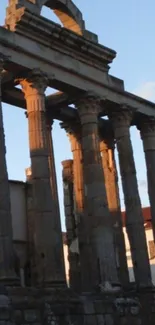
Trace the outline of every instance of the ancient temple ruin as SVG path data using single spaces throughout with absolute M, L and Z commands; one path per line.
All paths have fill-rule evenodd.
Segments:
M 0 27 L 0 146 L 1 154 L 0 171 L 0 320 L 3 325 L 8 321 L 12 324 L 102 325 L 113 325 L 117 324 L 154 325 L 155 312 L 154 289 L 152 283 L 142 210 L 137 184 L 136 171 L 130 134 L 130 125 L 136 125 L 139 130 L 143 144 L 146 161 L 153 230 L 155 237 L 155 202 L 154 197 L 155 175 L 153 170 L 155 150 L 155 104 L 126 92 L 123 81 L 110 75 L 110 65 L 116 57 L 116 52 L 100 44 L 96 35 L 86 29 L 82 14 L 71 0 L 9 0 L 4 27 Z M 30 258 L 29 271 L 32 276 L 28 287 L 21 288 L 14 264 L 9 186 L 5 154 L 6 154 L 2 112 L 2 102 L 25 108 L 28 121 L 31 164 L 31 198 L 28 225 Z M 63 255 L 60 216 L 52 139 L 51 134 L 53 119 L 60 120 L 61 127 L 65 129 L 70 141 L 73 159 L 62 162 L 63 168 L 64 200 L 70 268 L 70 288 L 66 283 Z M 117 147 L 126 209 L 126 229 L 130 243 L 135 279 L 134 286 L 129 282 L 129 278 L 122 225 L 116 165 L 114 154 L 115 145 Z M 41 16 L 42 5 L 50 7 L 62 22 L 63 27 Z M 58 90 L 55 94 L 45 97 L 45 91 L 48 86 Z

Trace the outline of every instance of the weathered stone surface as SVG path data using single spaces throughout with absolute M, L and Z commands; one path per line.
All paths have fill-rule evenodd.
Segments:
M 81 140 L 83 159 L 83 170 L 85 190 L 84 204 L 86 208 L 85 212 L 87 217 L 87 232 L 86 237 L 88 242 L 89 248 L 88 260 L 89 266 L 89 287 L 85 290 L 90 290 L 96 286 L 103 282 L 118 283 L 118 277 L 117 273 L 113 239 L 113 233 L 107 201 L 106 192 L 104 182 L 104 178 L 99 149 L 98 122 L 98 114 L 100 110 L 100 99 L 93 94 L 91 94 L 86 97 L 80 99 L 76 106 L 77 106 L 81 122 L 81 128 L 82 136 Z M 82 147 L 84 142 L 84 148 Z
M 155 239 L 155 201 L 154 197 L 155 181 L 155 176 L 153 170 L 154 170 L 155 160 L 155 120 L 153 117 L 141 116 L 138 121 L 138 125 L 143 143 L 143 145 L 145 156 L 147 172 L 148 188 L 148 192 L 150 201 L 151 209 L 152 224 L 154 236 Z
M 57 229 L 57 224 L 54 219 L 55 217 L 53 207 L 54 207 L 50 183 L 50 176 L 48 156 L 49 149 L 48 144 L 46 124 L 44 92 L 47 86 L 47 79 L 46 75 L 42 74 L 40 70 L 34 69 L 32 73 L 26 77 L 28 79 L 20 79 L 19 81 L 22 86 L 26 101 L 29 126 L 29 135 L 30 151 L 32 170 L 32 180 L 34 204 L 34 225 L 35 229 L 34 238 L 36 277 L 37 283 L 43 286 L 52 284 L 61 285 L 65 285 L 65 275 L 62 248 L 61 233 L 61 229 Z
M 84 324 L 87 325 L 97 325 L 97 320 L 95 315 L 85 315 L 84 320 Z
M 2 107 L 1 96 L 1 91 L 2 73 L 5 61 L 8 59 L 0 52 L 0 157 L 1 155 L 0 164 L 0 281 L 8 285 L 12 283 L 13 284 L 17 283 L 17 278 L 15 274 L 14 267 L 13 241 L 12 226 L 11 207 L 10 202 L 10 193 L 9 188 L 7 168 L 6 161 L 6 154 L 5 139 L 3 123 Z
M 62 176 L 63 176 L 64 201 L 65 214 L 65 218 L 67 234 L 68 255 L 69 265 L 69 282 L 71 289 L 75 290 L 76 292 L 80 292 L 81 286 L 80 272 L 79 255 L 79 251 L 76 251 L 74 247 L 74 243 L 77 239 L 77 226 L 75 216 L 74 206 L 74 202 L 73 169 L 73 161 L 71 160 L 67 160 L 62 162 L 63 168 Z
M 97 314 L 96 317 L 97 321 L 97 325 L 105 325 L 105 320 L 102 314 L 100 315 L 101 314 Z
M 24 314 L 24 318 L 26 322 L 28 322 L 32 323 L 36 322 L 40 320 L 40 315 L 38 310 L 33 309 L 29 309 L 25 311 Z
M 59 236 L 59 243 L 60 247 L 61 261 L 63 269 L 65 268 L 64 263 L 63 252 L 62 248 L 63 246 L 61 225 L 60 216 L 59 200 L 58 195 L 57 179 L 56 174 L 55 161 L 53 144 L 52 131 L 52 127 L 53 121 L 49 120 L 48 116 L 46 116 L 46 127 L 47 131 L 48 151 L 48 159 L 49 163 L 50 179 L 51 190 L 52 194 L 53 208 L 53 215 L 55 226 L 55 228 L 60 235 Z
M 20 325 L 22 322 L 23 318 L 22 311 L 20 310 L 15 310 L 14 312 L 14 316 L 15 324 L 16 324 Z
M 114 325 L 114 319 L 112 315 L 110 314 L 106 314 L 105 317 L 105 324 L 108 325 Z
M 110 132 L 106 129 L 106 125 L 106 124 L 99 128 L 100 140 L 100 150 L 101 156 L 104 175 L 106 189 L 108 204 L 111 216 L 111 221 L 113 226 L 114 238 L 115 250 L 119 279 L 122 286 L 125 287 L 129 285 L 129 277 L 127 263 L 125 243 L 122 225 L 122 219 L 120 203 L 118 183 L 118 179 L 115 159 L 114 154 L 114 140 L 113 135 L 111 129 Z
M 13 312 L 13 308 L 11 300 L 5 287 L 1 286 L 0 291 L 0 323 L 3 324 L 13 325 L 14 321 Z
M 82 35 L 84 30 L 84 22 L 82 18 L 82 14 L 79 10 L 71 0 L 67 1 L 61 0 L 57 0 L 54 2 L 55 3 L 51 2 L 47 5 L 53 10 L 65 27 L 72 30 L 78 34 Z M 15 0 L 17 1 L 12 1 L 10 2 L 8 7 L 7 8 L 7 13 L 5 23 L 7 28 L 14 31 L 19 20 L 21 19 L 25 12 L 27 10 L 33 13 L 34 14 L 39 15 L 44 4 L 45 6 L 46 4 L 46 0 L 39 0 L 39 2 L 36 0 Z
M 147 249 L 146 238 L 144 228 L 144 223 L 140 199 L 138 189 L 135 164 L 134 162 L 133 151 L 130 136 L 129 130 L 132 118 L 132 113 L 129 109 L 126 108 L 115 111 L 115 109 L 109 116 L 113 124 L 114 132 L 119 156 L 119 160 L 121 176 L 125 202 L 126 210 L 126 226 L 130 244 L 134 271 L 136 283 L 139 286 L 151 286 L 151 277 L 149 261 L 148 253 Z
M 95 314 L 94 303 L 93 301 L 85 300 L 84 305 L 84 310 L 85 314 L 90 315 L 94 315 Z
M 25 289 L 18 288 L 9 290 L 9 295 L 12 296 L 12 301 L 14 313 L 14 317 L 7 320 L 2 321 L 5 325 L 9 325 L 10 320 L 14 319 L 15 324 L 23 325 L 29 324 L 38 325 L 42 324 L 51 325 L 124 325 L 122 324 L 131 325 L 154 325 L 154 313 L 152 313 L 150 306 L 154 306 L 154 294 L 152 291 L 142 292 L 126 292 L 124 296 L 120 294 L 118 295 L 106 293 L 107 294 L 87 294 L 80 296 L 76 295 L 69 289 L 65 290 L 47 289 Z M 21 321 L 17 322 L 17 314 L 19 314 Z M 10 300 L 7 299 L 7 305 L 11 306 L 10 304 Z M 123 309 L 123 313 L 119 313 L 121 308 Z M 100 305 L 100 309 L 95 307 Z M 21 311 L 22 319 L 20 314 L 19 311 Z M 41 320 L 39 320 L 39 316 L 41 316 Z
M 61 125 L 66 131 L 70 141 L 71 149 L 73 156 L 73 178 L 74 200 L 74 210 L 76 226 L 78 241 L 79 253 L 79 257 L 81 285 L 82 292 L 86 287 L 89 287 L 89 278 L 87 270 L 88 270 L 88 258 L 89 250 L 87 240 L 86 232 L 87 226 L 87 222 L 86 215 L 84 209 L 84 187 L 83 170 L 82 163 L 83 163 L 81 143 L 81 127 L 79 123 L 77 124 L 68 125 L 67 123 L 62 123 Z
M 97 112 L 102 113 L 105 107 L 104 115 L 108 114 L 114 102 L 118 105 L 127 101 L 133 112 L 142 112 L 150 115 L 155 113 L 154 104 L 125 92 L 123 81 L 108 75 L 109 66 L 116 54 L 113 50 L 97 45 L 90 36 L 90 41 L 84 37 L 77 35 L 82 33 L 84 26 L 81 14 L 71 0 L 57 0 L 53 1 L 39 0 L 9 0 L 6 23 L 6 29 L 0 26 L 0 51 L 10 55 L 11 62 L 7 64 L 6 79 L 3 85 L 3 98 L 10 103 L 17 104 L 25 108 L 25 103 L 19 90 L 14 88 L 14 77 L 20 71 L 25 79 L 26 72 L 36 67 L 41 67 L 42 71 L 48 74 L 50 85 L 68 93 L 73 92 L 76 98 L 89 89 L 94 89 L 98 95 L 106 96 L 106 106 L 102 109 L 94 100 L 94 96 L 90 96 L 87 105 L 83 101 L 78 109 L 82 126 L 83 168 L 85 185 L 82 187 L 78 177 L 76 184 L 80 193 L 78 202 L 84 210 L 87 222 L 82 224 L 86 230 L 79 239 L 80 245 L 84 243 L 84 256 L 88 256 L 88 264 L 83 264 L 88 274 L 87 289 L 93 288 L 97 285 L 100 289 L 100 293 L 94 296 L 90 293 L 85 297 L 86 315 L 82 309 L 81 313 L 86 322 L 81 322 L 81 316 L 77 315 L 81 306 L 81 297 L 74 295 L 71 290 L 64 292 L 60 290 L 18 290 L 17 294 L 12 290 L 12 295 L 15 313 L 13 319 L 12 314 L 11 301 L 5 294 L 1 296 L 0 324 L 11 325 L 16 318 L 16 323 L 20 325 L 32 324 L 66 325 L 76 324 L 107 325 L 113 324 L 118 325 L 154 325 L 154 298 L 150 293 L 132 292 L 134 297 L 138 295 L 141 308 L 135 304 L 135 300 L 128 291 L 124 293 L 125 297 L 119 291 L 116 298 L 110 282 L 117 282 L 118 278 L 116 273 L 114 247 L 112 242 L 111 227 L 100 160 L 97 130 Z M 48 158 L 48 142 L 46 129 L 44 92 L 47 78 L 43 73 L 41 78 L 36 74 L 24 80 L 23 86 L 26 96 L 27 103 L 30 135 L 30 144 L 33 178 L 35 216 L 34 221 L 34 240 L 36 252 L 36 277 L 39 273 L 39 285 L 64 284 L 64 270 L 61 258 L 62 252 L 59 224 L 59 220 L 54 218 L 55 210 L 50 189 L 50 178 Z M 124 126 L 117 115 L 119 126 L 116 133 L 117 143 L 120 150 L 121 167 L 127 210 L 127 226 L 131 245 L 137 284 L 146 286 L 151 283 L 140 204 L 138 195 L 132 151 L 128 130 Z M 2 116 L 0 116 L 0 149 L 2 158 L 0 162 L 0 259 L 2 263 L 0 270 L 0 279 L 8 285 L 13 273 L 11 247 L 12 241 L 10 207 L 6 164 L 4 136 Z M 42 5 L 47 5 L 53 9 L 66 27 L 76 32 L 71 32 L 54 23 L 39 16 Z M 145 146 L 150 151 L 154 142 L 153 137 L 145 136 Z M 69 199 L 66 195 L 66 216 L 70 216 L 72 211 L 69 205 Z M 101 302 L 102 307 L 100 313 L 96 313 L 96 300 Z M 148 166 L 155 160 L 151 152 L 148 152 Z M 124 300 L 118 307 L 114 305 L 118 297 Z M 41 321 L 34 318 L 33 313 L 41 313 Z M 119 132 L 123 129 L 126 140 L 123 145 L 122 137 Z M 77 113 L 70 115 L 78 121 L 77 110 L 73 110 Z M 154 183 L 150 190 L 154 198 Z M 58 113 L 59 119 L 62 114 L 66 120 L 67 114 Z M 75 225 L 79 220 L 79 216 L 75 215 Z M 68 236 L 72 236 L 72 229 L 68 230 Z M 70 219 L 67 227 L 71 227 Z M 15 33 L 9 31 L 17 29 Z M 82 203 L 82 190 L 84 199 Z M 48 103 L 48 109 L 52 110 Z M 58 111 L 62 111 L 59 105 Z

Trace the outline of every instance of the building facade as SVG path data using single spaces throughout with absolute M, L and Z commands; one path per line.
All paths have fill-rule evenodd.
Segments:
M 154 325 L 155 301 L 155 292 L 153 284 L 153 273 L 151 273 L 153 250 L 152 240 L 155 236 L 155 202 L 154 198 L 155 178 L 154 168 L 155 160 L 155 104 L 127 92 L 123 81 L 110 74 L 110 67 L 116 56 L 116 52 L 99 43 L 97 35 L 87 30 L 82 14 L 72 0 L 10 0 L 6 9 L 5 25 L 0 27 L 0 244 L 0 322 L 5 323 L 58 325 L 62 324 L 95 325 L 147 325 Z M 9 185 L 6 160 L 5 134 L 3 123 L 2 102 L 25 109 L 28 123 L 29 146 L 31 165 L 28 182 L 19 189 L 17 185 Z M 69 137 L 73 160 L 62 161 L 63 171 L 64 204 L 66 224 L 66 240 L 68 248 L 69 272 L 69 287 L 67 286 L 61 225 L 52 135 L 53 119 L 58 119 Z M 130 130 L 131 125 L 137 126 L 143 145 L 146 165 L 153 237 L 146 230 L 141 202 L 139 194 Z M 117 171 L 114 152 L 115 146 L 117 147 L 126 214 L 123 222 L 120 204 Z M 63 27 L 41 16 L 43 5 L 53 10 L 62 22 Z M 130 269 L 131 265 L 126 233 L 129 241 L 134 275 L 134 280 Z M 59 90 L 46 97 L 47 87 Z M 21 209 L 26 205 L 26 212 L 20 217 Z M 27 193 L 25 200 L 23 187 Z M 17 197 L 21 204 L 16 204 Z

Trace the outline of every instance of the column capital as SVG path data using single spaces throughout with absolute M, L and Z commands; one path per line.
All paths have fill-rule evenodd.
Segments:
M 116 109 L 112 110 L 109 114 L 109 119 L 110 119 L 112 123 L 115 136 L 115 138 L 119 138 L 128 135 L 129 131 L 129 130 L 133 116 L 133 112 L 132 111 L 127 105 L 121 105 Z
M 78 108 L 78 110 L 81 121 L 82 124 L 89 123 L 97 122 L 97 120 L 98 116 L 101 111 L 101 102 L 102 98 L 100 96 L 93 92 L 88 92 L 82 96 L 81 97 L 76 103 L 76 107 Z
M 122 104 L 124 105 L 121 105 L 117 108 L 113 110 L 109 113 L 109 118 L 112 122 L 114 128 L 129 127 L 131 123 L 133 117 L 133 113 L 131 109 L 130 109 L 128 105 Z
M 63 176 L 63 180 L 64 182 L 68 182 L 72 183 L 73 181 L 73 160 L 69 159 L 71 160 L 68 160 L 62 161 L 63 170 L 62 174 Z
M 76 122 L 78 123 L 72 122 L 74 123 L 69 122 L 71 123 L 64 122 L 61 122 L 60 124 L 61 128 L 65 130 L 66 132 L 66 133 L 70 134 L 74 134 L 75 136 L 79 136 L 80 132 L 80 127 L 81 129 L 80 123 Z
M 41 71 L 42 70 L 35 68 L 37 69 L 33 69 L 30 73 L 29 72 L 26 78 L 19 78 L 15 81 L 18 81 L 22 87 L 22 90 L 25 95 L 25 98 L 28 98 L 29 96 L 38 95 L 44 96 L 44 93 L 47 87 L 48 83 L 48 79 L 46 74 Z
M 137 127 L 144 136 L 155 132 L 155 117 L 151 116 L 148 116 L 142 115 L 138 117 Z
M 66 132 L 68 137 L 69 137 L 69 139 L 71 143 L 72 152 L 78 149 L 79 149 L 79 145 L 81 142 L 81 127 L 79 123 L 73 123 L 70 125 L 69 123 L 63 122 L 61 123 L 60 124 L 61 128 L 65 129 Z
M 137 128 L 139 129 L 141 136 L 141 137 L 143 141 L 144 151 L 151 150 L 155 150 L 155 118 L 151 116 L 140 115 L 142 116 L 139 116 L 137 124 Z

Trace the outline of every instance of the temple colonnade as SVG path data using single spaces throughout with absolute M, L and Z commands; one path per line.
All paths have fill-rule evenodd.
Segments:
M 104 103 L 95 93 L 89 92 L 77 100 L 75 104 L 78 111 L 79 119 L 76 125 L 62 124 L 70 139 L 73 161 L 63 162 L 64 199 L 69 257 L 71 269 L 70 274 L 72 286 L 75 290 L 90 291 L 99 286 L 128 286 L 129 281 L 122 224 L 116 165 L 114 155 L 115 143 L 118 151 L 120 169 L 126 209 L 126 228 L 130 243 L 135 279 L 137 287 L 148 287 L 152 284 L 142 211 L 138 188 L 132 145 L 130 137 L 130 128 L 133 118 L 133 114 L 130 108 L 126 106 L 114 107 L 110 110 L 109 121 L 99 120 L 99 114 Z M 29 132 L 29 141 L 32 175 L 34 223 L 33 240 L 35 266 L 33 270 L 36 280 L 36 284 L 42 286 L 66 286 L 58 197 L 54 156 L 51 134 L 52 121 L 48 119 L 45 104 L 45 91 L 48 84 L 47 77 L 39 69 L 35 69 L 25 77 L 18 79 L 25 97 Z M 0 148 L 1 152 L 0 185 L 0 257 L 1 261 L 0 274 L 0 281 L 9 284 L 17 280 L 13 268 L 12 234 L 11 225 L 10 199 L 7 170 L 5 155 L 5 141 L 2 114 L 1 94 L 0 90 Z M 155 179 L 153 172 L 153 168 L 155 160 L 155 122 L 153 118 L 139 116 L 137 124 L 140 131 L 145 153 L 148 179 L 148 187 L 151 206 L 152 220 L 152 226 L 155 235 L 155 205 L 153 195 Z M 77 238 L 79 251 L 75 256 L 72 245 Z M 0 66 L 0 82 L 1 82 L 3 66 L 5 58 L 1 55 Z

